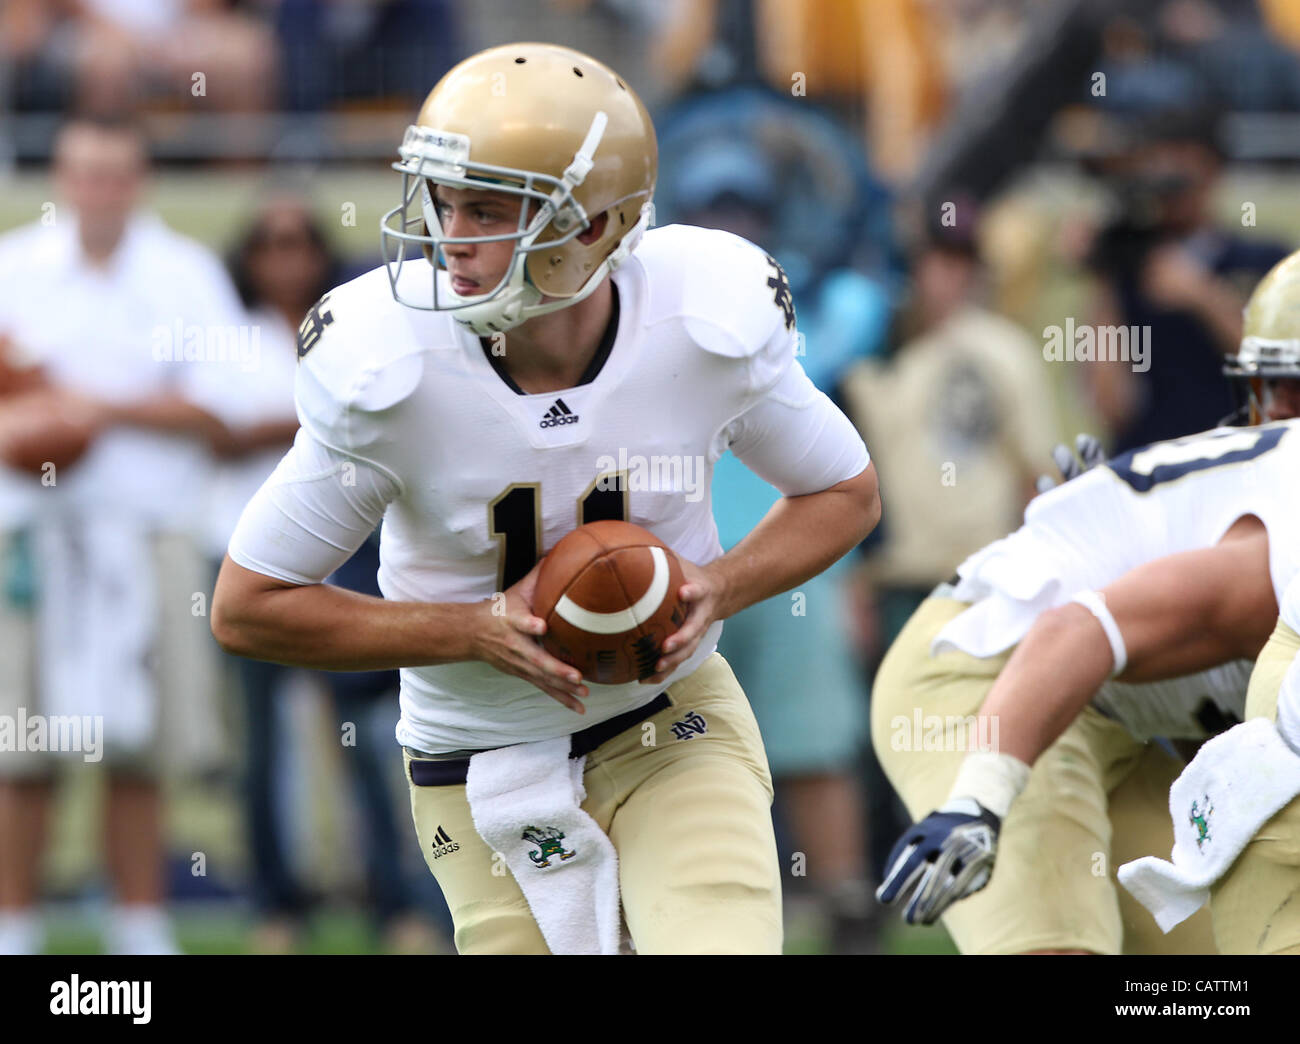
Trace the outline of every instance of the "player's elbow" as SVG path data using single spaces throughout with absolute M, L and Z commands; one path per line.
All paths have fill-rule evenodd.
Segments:
M 866 507 L 862 515 L 862 522 L 863 528 L 858 543 L 872 533 L 882 518 L 882 504 L 877 483 L 873 481 L 871 490 Z
M 246 658 L 256 658 L 257 651 L 252 632 L 228 598 L 222 598 L 219 592 L 214 596 L 210 621 L 210 629 L 218 645 L 228 654 Z
M 269 629 L 263 624 L 267 614 L 260 608 L 267 592 L 257 584 L 262 580 L 257 574 L 243 570 L 227 559 L 219 574 L 213 596 L 210 618 L 210 628 L 214 638 L 222 649 L 231 655 L 252 659 L 264 658 L 267 652 L 263 646 Z
M 1043 611 L 1038 617 L 1021 645 L 1034 650 L 1051 650 L 1050 655 L 1062 656 L 1071 660 L 1077 669 L 1098 674 L 1096 680 L 1099 685 L 1115 666 L 1115 654 L 1103 625 L 1090 609 L 1075 601 Z
M 853 505 L 852 516 L 855 523 L 853 538 L 850 546 L 854 546 L 866 538 L 876 527 L 882 517 L 882 507 L 877 476 L 873 462 L 869 464 L 858 476 L 835 487 L 851 496 Z
M 1093 618 L 1085 606 L 1071 602 L 1044 610 L 1038 616 L 1031 628 L 1035 634 L 1050 640 L 1060 640 L 1082 632 L 1091 632 L 1093 624 Z

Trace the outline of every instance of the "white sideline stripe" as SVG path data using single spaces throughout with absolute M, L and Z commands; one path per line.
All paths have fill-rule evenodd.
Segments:
M 647 590 L 635 604 L 626 609 L 613 612 L 601 613 L 588 610 L 576 604 L 566 595 L 562 596 L 556 604 L 555 611 L 564 621 L 575 627 L 593 634 L 617 634 L 638 626 L 653 615 L 661 605 L 667 592 L 669 581 L 669 570 L 663 548 L 650 545 L 649 549 L 654 561 L 654 574 Z

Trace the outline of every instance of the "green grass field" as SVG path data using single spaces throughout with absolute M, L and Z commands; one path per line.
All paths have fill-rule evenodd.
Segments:
M 173 922 L 179 945 L 185 953 L 238 954 L 252 953 L 252 921 L 242 906 L 231 904 L 186 904 L 173 907 Z M 340 906 L 321 911 L 308 920 L 297 952 L 307 954 L 361 953 L 378 954 L 386 952 L 364 911 Z M 97 913 L 84 905 L 68 903 L 45 906 L 44 916 L 47 929 L 47 952 L 58 954 L 103 954 Z M 894 954 L 953 954 L 957 952 L 943 928 L 910 928 L 892 918 L 885 929 L 883 952 Z M 814 919 L 793 905 L 788 908 L 786 954 L 823 954 L 828 949 Z
M 190 954 L 245 954 L 250 952 L 250 925 L 246 917 L 217 908 L 207 910 L 183 911 L 173 916 L 177 939 L 184 952 Z M 358 912 L 339 911 L 317 917 L 313 921 L 302 952 L 313 954 L 376 954 L 382 952 L 364 915 Z M 47 953 L 70 955 L 99 954 L 104 951 L 94 919 L 76 911 L 56 911 L 47 915 Z
M 250 952 L 250 924 L 246 917 L 221 908 L 178 912 L 174 919 L 178 940 L 183 950 L 190 954 L 245 954 Z M 312 918 L 300 952 L 307 954 L 379 954 L 384 952 L 363 913 L 357 911 L 333 910 Z M 55 909 L 47 912 L 47 952 L 54 954 L 81 955 L 103 953 L 101 941 L 92 918 L 80 911 Z M 884 951 L 891 954 L 953 954 L 957 952 L 942 928 L 909 928 L 892 924 L 886 936 Z M 791 955 L 812 955 L 826 952 L 821 940 L 807 933 L 797 934 L 798 926 L 790 925 L 785 952 Z

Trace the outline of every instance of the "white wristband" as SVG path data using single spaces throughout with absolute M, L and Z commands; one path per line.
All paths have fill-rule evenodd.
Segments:
M 1117 623 L 1107 607 L 1103 594 L 1094 590 L 1086 590 L 1075 595 L 1072 600 L 1090 611 L 1100 624 L 1110 645 L 1113 658 L 1113 666 L 1109 677 L 1115 677 L 1125 669 L 1127 662 L 1127 649 Z
M 1012 755 L 981 751 L 967 753 L 962 763 L 944 807 L 961 798 L 972 798 L 1000 818 L 1004 819 L 1013 801 L 1024 789 L 1028 782 L 1031 770 L 1030 766 Z

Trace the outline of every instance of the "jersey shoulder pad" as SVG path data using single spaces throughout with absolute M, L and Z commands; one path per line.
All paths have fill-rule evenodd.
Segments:
M 771 386 L 793 359 L 797 338 L 795 306 L 786 274 L 776 259 L 751 242 L 727 232 L 684 225 L 673 225 L 649 231 L 634 255 L 642 261 L 649 280 L 649 322 L 672 319 L 680 321 L 689 337 L 706 352 L 730 358 L 750 360 L 751 381 L 757 386 Z
M 419 384 L 424 366 L 421 343 L 413 337 L 401 305 L 392 298 L 385 270 L 380 267 L 328 292 L 310 309 L 300 325 L 297 336 L 298 370 L 295 391 L 300 422 L 322 441 L 344 452 L 362 454 L 375 441 L 379 416 L 408 398 Z

